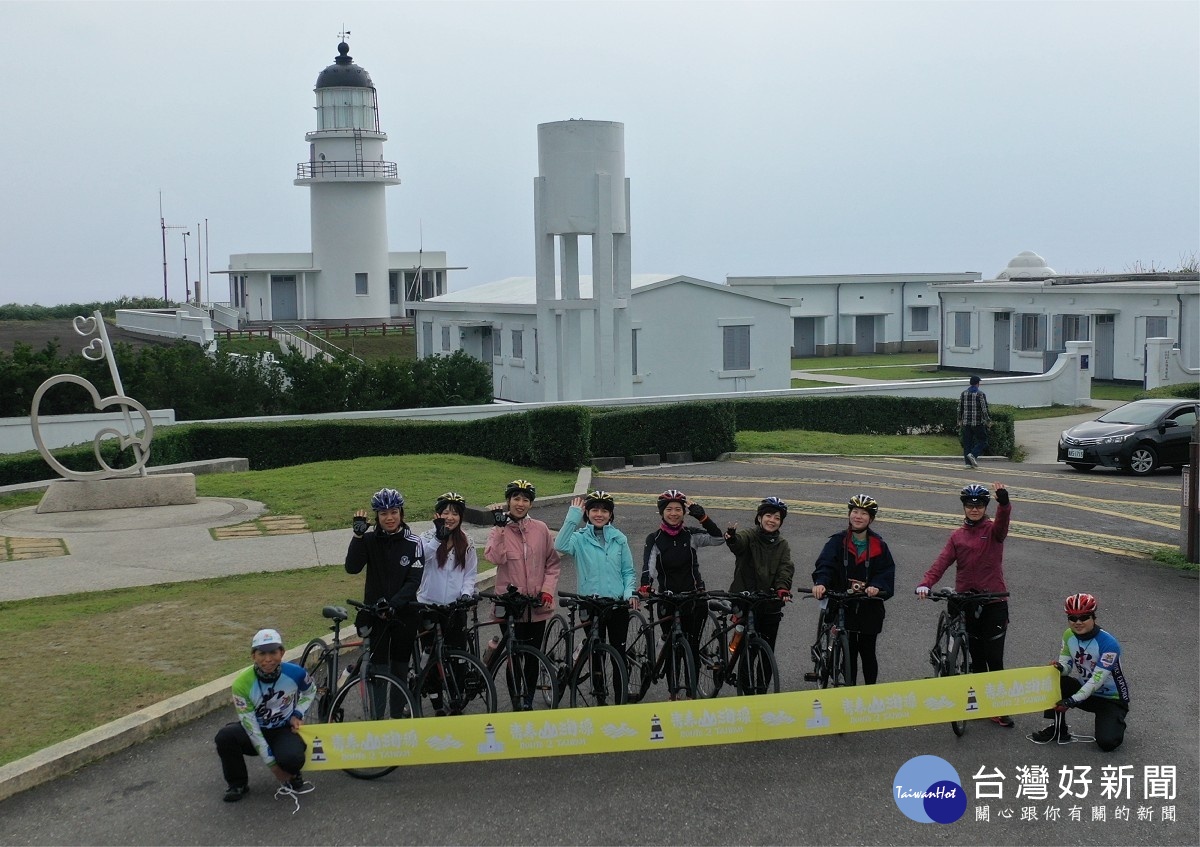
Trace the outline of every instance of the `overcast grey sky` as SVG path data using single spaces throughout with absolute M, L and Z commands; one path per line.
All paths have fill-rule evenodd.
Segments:
M 309 251 L 308 189 L 292 186 L 296 163 L 308 158 L 304 133 L 315 128 L 313 83 L 336 55 L 337 33 L 346 26 L 352 55 L 377 85 L 387 159 L 398 162 L 402 185 L 387 189 L 391 250 L 416 249 L 422 227 L 425 246 L 470 269 L 451 277 L 454 289 L 533 271 L 532 202 L 537 123 L 575 118 L 624 122 L 631 192 L 634 272 L 685 273 L 718 282 L 728 275 L 975 271 L 992 278 L 1018 251 L 1035 250 L 1058 272 L 1123 271 L 1137 262 L 1171 268 L 1200 249 L 1200 4 L 1193 2 L 555 2 L 281 2 L 0 2 L 0 32 L 9 105 L 0 138 L 5 167 L 0 244 L 0 302 L 54 303 L 162 293 L 159 190 L 170 225 L 209 220 L 211 268 L 225 268 L 230 252 Z M 182 237 L 172 230 L 168 242 L 171 297 L 182 298 Z M 212 277 L 214 292 L 226 299 L 224 277 Z

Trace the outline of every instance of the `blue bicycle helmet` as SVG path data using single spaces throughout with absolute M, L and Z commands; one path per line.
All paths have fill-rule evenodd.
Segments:
M 969 484 L 961 489 L 960 494 L 960 499 L 963 505 L 980 505 L 987 506 L 990 501 L 990 494 L 986 486 L 978 484 Z
M 371 499 L 371 508 L 376 512 L 384 511 L 392 509 L 403 509 L 404 505 L 404 498 L 402 494 L 396 490 L 391 488 L 383 488 L 374 494 Z

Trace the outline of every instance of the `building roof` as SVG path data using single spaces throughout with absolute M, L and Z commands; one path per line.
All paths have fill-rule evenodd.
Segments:
M 326 67 L 319 75 L 315 85 L 316 89 L 340 87 L 354 87 L 374 89 L 373 82 L 368 72 L 363 68 L 355 64 L 348 54 L 348 44 L 343 41 L 338 46 L 339 55 L 332 64 Z
M 517 276 L 482 284 L 429 299 L 423 302 L 435 304 L 440 303 L 519 304 L 536 305 L 536 278 L 532 276 Z M 657 274 L 633 274 L 630 285 L 635 289 L 678 277 L 677 275 Z M 592 279 L 590 275 L 580 275 L 580 297 L 592 297 Z M 561 286 L 556 279 L 556 292 L 561 295 Z
M 1032 251 L 1023 251 L 1008 262 L 1006 268 L 997 275 L 997 279 L 1039 279 L 1056 275 L 1055 271 L 1047 266 L 1044 258 Z

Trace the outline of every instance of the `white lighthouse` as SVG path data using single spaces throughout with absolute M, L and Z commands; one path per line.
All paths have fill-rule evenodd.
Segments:
M 338 44 L 338 58 L 320 73 L 315 84 L 317 129 L 305 135 L 310 145 L 309 160 L 298 165 L 295 184 L 310 188 L 312 262 L 317 274 L 312 312 L 324 318 L 353 318 L 389 314 L 389 263 L 386 218 L 385 187 L 399 183 L 396 164 L 384 160 L 383 147 L 387 137 L 380 129 L 376 89 L 367 71 L 353 62 L 347 43 Z

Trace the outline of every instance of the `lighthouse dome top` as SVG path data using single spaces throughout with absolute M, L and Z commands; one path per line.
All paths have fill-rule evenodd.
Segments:
M 338 46 L 338 55 L 334 62 L 323 70 L 318 76 L 315 89 L 330 88 L 365 88 L 374 89 L 374 84 L 368 72 L 363 68 L 354 63 L 352 58 L 349 54 L 349 48 L 347 43 L 343 41 Z

